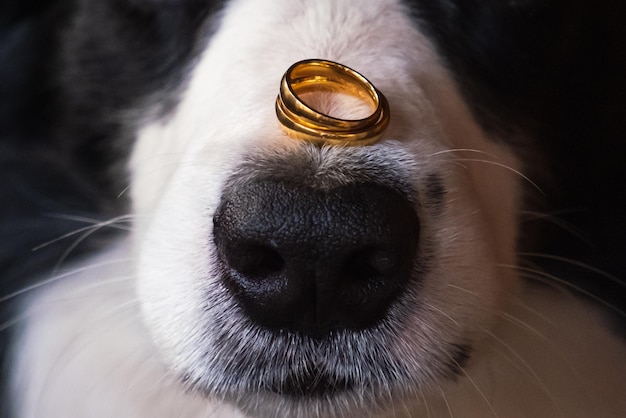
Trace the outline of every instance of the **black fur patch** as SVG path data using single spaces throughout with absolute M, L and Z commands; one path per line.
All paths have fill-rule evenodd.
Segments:
M 426 179 L 426 191 L 427 207 L 430 208 L 435 215 L 439 215 L 444 210 L 446 190 L 442 179 L 439 175 L 435 174 L 429 174 Z
M 71 151 L 85 173 L 104 173 L 98 180 L 98 185 L 115 196 L 128 185 L 125 176 L 111 176 L 108 168 L 115 165 L 118 173 L 123 172 L 123 166 L 134 138 L 133 125 L 124 118 L 145 118 L 147 110 L 162 114 L 171 111 L 176 102 L 177 91 L 186 78 L 190 60 L 205 46 L 203 41 L 214 29 L 210 17 L 223 6 L 224 1 L 174 0 L 116 0 L 100 1 L 80 1 L 66 20 L 67 29 L 61 33 L 57 63 L 62 70 L 57 75 L 57 83 L 62 86 L 59 96 L 60 122 L 59 135 L 70 142 Z
M 290 375 L 284 381 L 277 385 L 270 388 L 270 391 L 283 396 L 298 398 L 306 397 L 307 398 L 328 398 L 341 393 L 349 391 L 353 388 L 354 384 L 352 382 L 342 379 L 338 380 L 329 376 L 322 374 L 317 374 L 313 372 L 309 372 L 301 375 Z
M 530 0 L 510 1 L 492 0 L 436 1 L 403 0 L 437 45 L 479 121 L 486 129 L 503 134 L 494 136 L 512 144 L 525 162 L 524 171 L 543 191 L 542 195 L 530 187 L 525 201 L 532 204 L 531 210 L 556 214 L 556 223 L 547 217 L 525 223 L 519 250 L 554 255 L 591 266 L 594 271 L 566 262 L 534 258 L 530 262 L 609 303 L 622 312 L 626 311 L 626 235 L 626 218 L 623 204 L 618 204 L 626 183 L 626 105 L 626 30 L 622 20 L 626 13 L 626 3 L 609 0 L 600 0 L 591 4 L 584 0 Z M 621 314 L 617 321 L 626 324 Z
M 469 361 L 473 350 L 471 346 L 467 344 L 453 344 L 451 349 L 450 360 L 447 364 L 448 366 L 448 375 L 452 378 L 461 377 L 465 375 L 464 369 Z
M 122 168 L 132 141 L 132 133 L 123 127 L 122 113 L 145 103 L 149 96 L 158 93 L 160 99 L 167 98 L 183 81 L 188 64 L 209 31 L 210 16 L 222 6 L 223 1 L 177 0 L 7 0 L 0 2 L 0 322 L 0 418 L 11 418 L 9 400 L 5 392 L 8 372 L 7 355 L 17 325 L 11 325 L 18 316 L 20 298 L 8 296 L 38 280 L 49 278 L 61 260 L 63 266 L 77 257 L 105 247 L 111 231 L 95 234 L 70 253 L 64 254 L 76 237 L 36 249 L 40 245 L 88 225 L 76 218 L 104 220 L 126 211 L 126 201 L 117 197 L 128 183 Z

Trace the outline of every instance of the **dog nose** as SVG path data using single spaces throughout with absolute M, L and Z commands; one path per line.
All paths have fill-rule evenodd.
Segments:
M 417 215 L 409 199 L 400 192 L 375 183 L 355 183 L 327 190 L 320 190 L 283 181 L 265 180 L 230 189 L 224 194 L 220 205 L 214 216 L 214 235 L 220 272 L 227 287 L 248 316 L 259 325 L 276 330 L 286 330 L 321 337 L 334 330 L 368 328 L 383 319 L 394 301 L 402 293 L 411 277 L 417 250 L 420 226 Z

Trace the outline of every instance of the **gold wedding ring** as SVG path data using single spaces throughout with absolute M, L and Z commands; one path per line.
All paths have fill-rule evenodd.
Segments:
M 285 73 L 281 81 L 279 94 L 276 101 L 276 111 L 278 119 L 287 135 L 295 139 L 307 141 L 322 145 L 367 145 L 378 141 L 389 124 L 389 105 L 384 95 L 373 86 L 364 76 L 345 66 L 331 61 L 315 59 L 296 62 Z M 317 111 L 303 102 L 298 95 L 305 93 L 312 93 L 321 91 L 348 94 L 358 98 L 369 104 L 373 111 L 370 115 L 362 119 L 339 119 Z

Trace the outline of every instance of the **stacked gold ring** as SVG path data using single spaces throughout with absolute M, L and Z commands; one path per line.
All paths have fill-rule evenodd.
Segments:
M 284 131 L 292 138 L 312 142 L 323 145 L 367 145 L 378 141 L 389 124 L 389 105 L 384 95 L 373 86 L 364 76 L 345 66 L 331 61 L 315 59 L 296 62 L 285 73 L 281 81 L 279 94 L 276 101 L 276 113 Z M 335 118 L 317 111 L 307 105 L 300 99 L 299 94 L 326 91 L 349 94 L 369 103 L 374 112 L 365 118 L 352 120 Z

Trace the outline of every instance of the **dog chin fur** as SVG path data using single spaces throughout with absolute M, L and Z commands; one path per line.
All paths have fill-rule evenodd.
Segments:
M 16 349 L 13 383 L 18 400 L 16 417 L 269 417 L 372 417 L 617 417 L 625 408 L 626 349 L 598 324 L 603 318 L 575 298 L 553 289 L 526 288 L 518 277 L 516 247 L 524 168 L 512 148 L 480 129 L 434 49 L 397 1 L 350 1 L 238 0 L 224 10 L 217 32 L 202 44 L 205 49 L 192 66 L 177 106 L 168 115 L 141 123 L 130 165 L 134 225 L 130 236 L 120 239 L 110 250 L 75 267 L 24 302 L 28 317 Z M 322 341 L 288 333 L 271 332 L 253 325 L 227 292 L 214 265 L 213 218 L 225 186 L 246 176 L 252 179 L 283 167 L 285 176 L 298 176 L 301 169 L 320 187 L 332 187 L 363 180 L 401 188 L 411 195 L 420 223 L 420 259 L 407 292 L 393 305 L 384 321 L 365 331 L 339 331 Z M 281 75 L 295 61 L 317 57 L 339 62 L 362 72 L 389 100 L 393 118 L 382 142 L 365 148 L 316 147 L 293 141 L 281 131 L 273 111 Z M 351 388 L 319 396 L 280 396 L 271 390 L 292 373 L 302 373 L 312 368 L 337 385 L 349 380 Z M 348 118 L 355 109 L 349 98 L 336 97 L 320 102 L 322 109 Z

